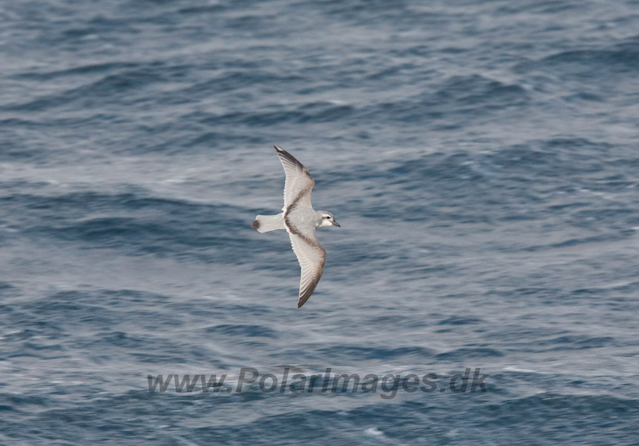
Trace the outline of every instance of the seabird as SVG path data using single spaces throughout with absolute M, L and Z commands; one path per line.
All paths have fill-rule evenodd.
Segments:
M 326 252 L 316 237 L 316 228 L 327 226 L 340 226 L 329 211 L 314 211 L 311 201 L 311 193 L 315 183 L 307 169 L 295 158 L 289 153 L 278 146 L 274 146 L 278 154 L 285 172 L 284 205 L 280 214 L 268 216 L 258 215 L 251 226 L 261 233 L 282 229 L 286 229 L 289 235 L 293 250 L 296 255 L 301 269 L 298 309 L 309 299 L 316 287 L 322 275 L 326 257 Z

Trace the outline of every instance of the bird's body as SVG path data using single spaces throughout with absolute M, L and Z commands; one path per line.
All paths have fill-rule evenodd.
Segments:
M 290 154 L 277 146 L 275 147 L 285 171 L 286 177 L 284 192 L 284 206 L 280 214 L 269 216 L 258 215 L 252 225 L 256 229 L 262 233 L 280 229 L 284 229 L 288 232 L 293 249 L 301 266 L 301 275 L 298 308 L 302 306 L 310 297 L 315 289 L 322 275 L 326 257 L 326 252 L 317 239 L 315 233 L 316 228 L 324 226 L 340 226 L 329 212 L 313 210 L 311 199 L 311 192 L 315 183 L 306 168 Z

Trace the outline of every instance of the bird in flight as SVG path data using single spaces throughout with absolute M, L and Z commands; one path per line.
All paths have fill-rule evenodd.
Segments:
M 311 193 L 315 183 L 308 171 L 296 158 L 278 146 L 274 146 L 285 171 L 284 206 L 280 214 L 267 216 L 258 215 L 251 226 L 261 233 L 282 229 L 288 232 L 293 250 L 296 255 L 301 268 L 301 273 L 298 308 L 305 304 L 315 289 L 322 275 L 326 257 L 326 252 L 316 237 L 316 227 L 335 226 L 340 227 L 330 212 L 313 210 L 311 199 Z

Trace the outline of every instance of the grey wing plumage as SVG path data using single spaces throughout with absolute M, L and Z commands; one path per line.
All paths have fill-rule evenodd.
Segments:
M 302 306 L 309 299 L 316 287 L 322 275 L 326 257 L 326 252 L 317 240 L 313 230 L 312 234 L 295 233 L 291 231 L 290 236 L 292 247 L 298 259 L 301 269 L 301 274 L 299 295 L 298 308 Z
M 315 183 L 307 169 L 294 157 L 289 153 L 283 149 L 275 145 L 274 147 L 278 154 L 286 175 L 284 194 L 284 209 L 293 204 L 301 204 L 311 206 L 311 192 Z

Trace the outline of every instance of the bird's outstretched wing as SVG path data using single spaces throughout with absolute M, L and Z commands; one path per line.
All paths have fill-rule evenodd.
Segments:
M 295 158 L 289 153 L 283 149 L 275 145 L 274 147 L 278 154 L 284 169 L 286 177 L 284 191 L 284 206 L 283 210 L 290 206 L 299 204 L 312 207 L 311 200 L 311 192 L 315 183 L 307 169 Z
M 299 231 L 291 232 L 289 234 L 293 250 L 297 256 L 301 269 L 301 274 L 299 295 L 298 308 L 302 306 L 309 299 L 316 287 L 322 275 L 326 257 L 326 252 L 315 236 L 315 232 L 313 229 L 312 233 L 305 234 Z

